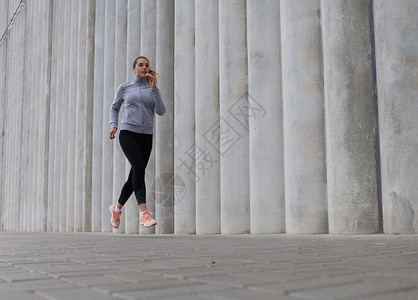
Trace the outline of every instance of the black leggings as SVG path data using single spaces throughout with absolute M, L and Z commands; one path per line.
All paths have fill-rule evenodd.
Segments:
M 145 169 L 149 159 L 152 148 L 152 134 L 143 134 L 125 130 L 121 130 L 119 136 L 120 145 L 126 157 L 131 165 L 131 168 L 128 179 L 122 189 L 118 202 L 122 205 L 124 205 L 132 194 L 134 191 L 138 204 L 142 204 L 146 203 Z

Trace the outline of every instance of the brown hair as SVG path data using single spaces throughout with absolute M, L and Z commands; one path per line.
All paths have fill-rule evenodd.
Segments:
M 149 59 L 147 57 L 143 56 L 139 56 L 134 60 L 133 65 L 133 69 L 135 68 L 138 60 L 142 58 L 147 60 L 149 64 Z M 157 80 L 156 76 L 157 74 L 153 69 L 152 71 L 151 67 L 149 73 L 155 77 L 156 78 L 156 82 Z M 147 80 L 148 82 L 148 77 Z

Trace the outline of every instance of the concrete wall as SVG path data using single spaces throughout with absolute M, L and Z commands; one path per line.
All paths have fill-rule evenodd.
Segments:
M 418 89 L 418 1 L 408 0 L 399 5 L 393 1 L 375 1 L 375 29 L 377 73 L 377 90 L 379 102 L 379 118 L 382 182 L 383 216 L 383 223 L 384 231 L 391 234 L 402 233 L 418 234 L 418 187 L 417 182 L 418 158 L 418 101 L 417 97 Z
M 166 233 L 227 233 L 358 234 L 379 232 L 412 234 L 418 231 L 417 149 L 418 143 L 417 69 L 418 9 L 417 1 L 351 0 L 263 0 L 176 1 L 114 0 L 30 1 L 6 0 L 0 2 L 0 131 L 0 230 L 67 232 L 88 231 L 111 232 L 108 206 L 116 201 L 130 167 L 121 151 L 118 140 L 109 141 L 109 108 L 118 85 L 133 78 L 131 63 L 136 56 L 146 55 L 159 75 L 159 85 L 167 110 L 163 117 L 156 116 L 153 149 L 146 174 L 148 205 L 159 223 L 155 229 L 140 228 L 135 198 L 131 197 L 123 212 L 121 226 L 115 233 L 161 234 Z

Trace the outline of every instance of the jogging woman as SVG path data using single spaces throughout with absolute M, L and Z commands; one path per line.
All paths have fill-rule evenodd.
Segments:
M 114 140 L 117 129 L 119 110 L 123 105 L 123 117 L 121 123 L 119 137 L 120 144 L 123 151 L 131 166 L 129 176 L 121 191 L 120 196 L 116 204 L 112 204 L 109 208 L 111 215 L 111 223 L 114 228 L 118 228 L 120 224 L 120 217 L 123 207 L 131 195 L 134 193 L 140 210 L 140 224 L 146 227 L 154 226 L 158 223 L 152 218 L 152 214 L 147 210 L 146 201 L 145 171 L 152 148 L 154 112 L 161 116 L 165 113 L 166 110 L 159 91 L 156 85 L 156 73 L 150 69 L 150 65 L 149 61 L 146 57 L 140 56 L 135 59 L 133 65 L 134 81 L 123 83 L 118 87 L 115 99 L 112 104 L 110 110 L 110 121 L 111 129 L 109 133 L 109 138 Z

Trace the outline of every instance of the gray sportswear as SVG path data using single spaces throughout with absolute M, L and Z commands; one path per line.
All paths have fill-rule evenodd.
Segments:
M 139 133 L 152 134 L 153 130 L 154 111 L 161 116 L 165 113 L 166 109 L 162 99 L 158 88 L 151 88 L 146 78 L 142 78 L 137 75 L 134 81 L 122 83 L 117 90 L 115 99 L 112 104 L 110 110 L 110 122 L 111 128 L 118 128 L 118 116 L 120 108 L 123 104 L 123 116 L 120 129 L 123 130 L 127 130 Z

